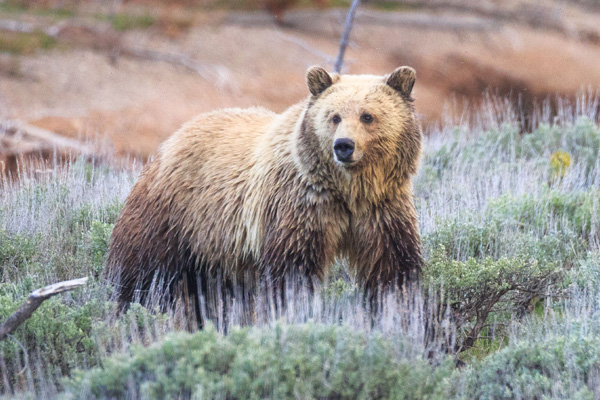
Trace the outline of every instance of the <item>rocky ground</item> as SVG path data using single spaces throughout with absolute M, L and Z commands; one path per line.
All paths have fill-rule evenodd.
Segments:
M 0 116 L 4 122 L 0 131 L 0 158 L 5 170 L 13 168 L 20 154 L 43 155 L 53 148 L 72 150 L 91 137 L 110 144 L 118 154 L 146 158 L 154 152 L 160 142 L 191 116 L 217 108 L 259 105 L 280 111 L 307 95 L 303 74 L 308 66 L 318 63 L 332 69 L 345 16 L 346 8 L 304 8 L 289 10 L 280 25 L 266 12 L 171 7 L 123 6 L 117 15 L 104 15 L 102 10 L 83 9 L 67 13 L 11 8 L 0 2 Z M 462 1 L 430 1 L 423 7 L 408 2 L 364 5 L 358 12 L 343 72 L 385 74 L 400 64 L 416 67 L 419 79 L 415 89 L 416 106 L 427 126 L 441 121 L 447 108 L 462 111 L 465 103 L 476 105 L 485 90 L 519 99 L 528 111 L 534 103 L 556 94 L 571 98 L 590 87 L 593 92 L 600 84 L 600 10 L 568 2 L 542 1 L 481 2 L 475 5 Z M 42 128 L 35 135 L 30 127 Z

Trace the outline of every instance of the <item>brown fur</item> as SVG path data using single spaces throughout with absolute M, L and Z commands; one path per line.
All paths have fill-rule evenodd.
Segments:
M 163 285 L 170 293 L 184 281 L 185 291 L 206 291 L 207 279 L 218 276 L 229 287 L 239 282 L 249 285 L 248 276 L 269 277 L 276 281 L 300 277 L 324 279 L 336 257 L 347 257 L 358 281 L 370 290 L 402 283 L 407 274 L 419 272 L 421 263 L 420 241 L 410 178 L 417 170 L 421 148 L 421 130 L 415 117 L 410 94 L 414 80 L 414 70 L 402 66 L 387 77 L 332 75 L 315 66 L 307 74 L 311 97 L 278 115 L 262 108 L 222 110 L 202 115 L 188 123 L 163 144 L 156 159 L 148 164 L 129 197 L 114 230 L 107 268 L 111 278 L 120 283 L 121 300 L 128 302 L 135 298 L 135 289 L 147 290 L 154 279 L 166 279 Z M 344 166 L 334 158 L 333 141 L 341 136 L 356 142 L 356 164 Z M 363 112 L 372 113 L 373 121 L 368 124 L 361 122 Z M 334 113 L 342 117 L 339 125 L 330 122 Z

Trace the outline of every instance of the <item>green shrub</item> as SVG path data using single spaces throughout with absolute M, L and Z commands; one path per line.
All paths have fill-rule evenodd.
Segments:
M 68 394 L 74 398 L 122 398 L 129 397 L 150 399 L 179 398 L 199 398 L 203 399 L 224 398 L 253 399 L 272 398 L 283 399 L 306 398 L 371 399 L 422 399 L 439 394 L 452 369 L 449 360 L 434 367 L 422 359 L 410 360 L 398 358 L 394 355 L 401 343 L 379 335 L 367 336 L 348 327 L 307 324 L 293 326 L 279 325 L 273 328 L 240 329 L 226 336 L 219 335 L 212 327 L 193 334 L 169 334 L 164 341 L 146 348 L 137 346 L 133 348 L 130 355 L 117 355 L 106 360 L 101 368 L 77 372 L 67 384 Z
M 166 315 L 154 310 L 149 310 L 135 303 L 123 314 L 117 315 L 117 304 L 109 300 L 110 294 L 103 285 L 92 280 L 87 286 L 74 292 L 53 297 L 46 301 L 21 325 L 13 333 L 14 339 L 0 340 L 0 352 L 7 370 L 2 372 L 10 378 L 8 388 L 0 379 L 0 393 L 27 388 L 19 378 L 17 372 L 33 365 L 38 366 L 30 372 L 30 379 L 38 383 L 50 376 L 58 377 L 70 375 L 73 368 L 90 368 L 98 365 L 107 352 L 124 349 L 133 343 L 150 343 L 163 336 L 170 323 Z M 0 322 L 9 316 L 26 300 L 26 296 L 40 285 L 27 281 L 21 285 L 7 284 L 0 284 Z
M 439 176 L 456 167 L 463 166 L 467 168 L 474 167 L 480 170 L 491 170 L 503 163 L 513 163 L 518 160 L 530 160 L 537 161 L 547 169 L 550 177 L 551 156 L 558 151 L 567 152 L 572 159 L 573 163 L 582 167 L 586 180 L 592 169 L 598 165 L 598 155 L 600 151 L 600 129 L 589 117 L 579 117 L 574 124 L 567 124 L 563 126 L 540 125 L 533 133 L 520 135 L 516 124 L 505 124 L 498 129 L 493 129 L 480 133 L 466 132 L 456 129 L 452 132 L 452 137 L 447 140 L 435 151 L 425 154 L 424 161 L 424 168 L 436 171 Z
M 587 337 L 576 335 L 568 336 L 550 336 L 533 340 L 519 341 L 491 355 L 469 368 L 464 377 L 468 391 L 467 398 L 494 399 L 596 399 L 600 394 L 600 390 L 597 383 L 600 376 L 600 338 L 596 336 Z
M 535 232 L 543 234 L 572 231 L 586 238 L 593 234 L 597 235 L 600 228 L 600 222 L 598 210 L 600 209 L 600 189 L 592 188 L 586 190 L 565 192 L 543 188 L 537 193 L 514 196 L 506 194 L 489 202 L 486 209 L 487 218 L 500 222 L 506 227 L 513 227 L 523 231 Z
M 569 271 L 567 283 L 572 284 L 577 288 L 590 292 L 590 294 L 594 295 L 600 291 L 600 251 L 597 250 L 589 252 L 586 256 L 579 259 L 576 263 L 575 268 Z
M 447 140 L 435 151 L 426 152 L 423 156 L 423 169 L 425 169 L 431 174 L 441 179 L 442 174 L 450 168 L 456 160 L 461 148 L 461 132 L 456 127 L 452 133 L 452 138 Z
M 98 358 L 98 352 L 91 336 L 92 322 L 102 315 L 102 305 L 95 300 L 77 306 L 65 296 L 58 296 L 45 301 L 32 316 L 16 329 L 13 335 L 17 340 L 8 340 L 0 341 L 0 352 L 8 369 L 8 376 L 16 379 L 8 384 L 14 385 L 18 383 L 16 372 L 21 370 L 27 364 L 37 362 L 49 374 L 60 376 L 68 373 L 72 367 L 83 365 L 96 365 Z M 34 289 L 30 281 L 21 286 L 6 284 L 0 284 L 0 321 L 12 314 L 26 299 L 27 294 Z M 0 392 L 10 390 L 0 381 Z M 27 353 L 23 352 L 21 345 L 25 346 Z
M 98 273 L 99 274 L 103 266 L 103 264 L 108 249 L 110 238 L 114 225 L 100 222 L 96 220 L 92 222 L 88 235 L 88 250 L 92 259 L 92 261 Z
M 576 261 L 586 250 L 589 246 L 588 242 L 580 236 L 569 230 L 552 232 L 544 234 L 531 229 L 523 230 L 523 225 L 518 223 L 511 224 L 509 217 L 504 224 L 501 219 L 489 218 L 479 222 L 475 217 L 463 217 L 439 222 L 435 231 L 423 236 L 423 242 L 427 253 L 435 253 L 442 245 L 449 257 L 456 260 L 464 261 L 470 258 L 482 259 L 488 257 L 496 259 L 503 257 L 517 257 L 534 259 L 541 263 L 555 263 L 566 267 Z
M 348 270 L 348 265 L 339 261 L 334 264 L 327 280 L 324 284 L 321 291 L 325 298 L 331 300 L 338 300 L 344 296 L 349 296 L 356 293 L 357 288 Z
M 9 234 L 0 228 L 0 275 L 3 281 L 12 281 L 14 278 L 26 273 L 28 268 L 33 264 L 38 252 L 38 247 L 41 240 L 41 235 L 30 236 L 25 234 Z
M 507 193 L 489 201 L 479 213 L 471 212 L 464 212 L 454 217 L 439 220 L 434 230 L 423 235 L 423 242 L 427 251 L 434 251 L 442 245 L 451 258 L 464 261 L 469 258 L 530 257 L 542 262 L 556 262 L 565 266 L 571 264 L 599 239 L 600 227 L 600 190 L 592 187 L 584 190 L 575 190 L 568 192 L 542 187 L 535 193 L 516 196 Z
M 557 295 L 562 292 L 563 268 L 552 263 L 540 264 L 536 259 L 520 258 L 502 258 L 495 260 L 489 257 L 479 260 L 471 258 L 465 261 L 457 261 L 450 258 L 443 246 L 433 253 L 423 272 L 423 283 L 433 288 L 440 288 L 443 301 L 448 302 L 451 308 L 458 327 L 463 333 L 459 340 L 458 349 L 462 351 L 473 346 L 484 329 L 489 326 L 489 318 L 493 315 L 501 321 L 516 315 L 523 314 L 533 299 L 550 295 Z
M 450 301 L 455 302 L 471 302 L 471 296 L 485 296 L 482 291 L 503 292 L 507 290 L 516 290 L 521 287 L 528 287 L 531 281 L 538 281 L 544 276 L 558 272 L 559 268 L 552 264 L 542 265 L 533 259 L 503 258 L 496 260 L 489 257 L 479 260 L 471 258 L 466 261 L 457 261 L 449 258 L 444 248 L 442 247 L 434 252 L 430 261 L 426 265 L 423 276 L 425 285 L 442 286 L 446 292 Z
M 518 144 L 520 139 L 518 130 L 515 125 L 505 124 L 498 130 L 490 130 L 471 136 L 473 132 L 465 132 L 455 127 L 452 133 L 452 137 L 447 140 L 435 151 L 426 153 L 424 157 L 424 168 L 433 170 L 440 178 L 455 168 L 470 168 L 475 167 L 481 170 L 489 170 L 501 163 L 514 162 L 520 155 Z
M 450 257 L 459 260 L 465 260 L 471 258 L 480 258 L 497 254 L 498 242 L 503 238 L 500 234 L 501 226 L 495 221 L 476 222 L 474 217 L 465 216 L 454 219 L 439 221 L 434 232 L 428 234 L 423 236 L 424 247 L 430 252 L 434 252 L 442 246 Z
M 0 190 L 0 272 L 3 282 L 0 286 L 0 321 L 4 320 L 24 302 L 30 292 L 48 284 L 84 276 L 90 277 L 90 282 L 84 288 L 54 297 L 48 300 L 6 340 L 0 342 L 0 396 L 15 391 L 35 388 L 34 398 L 46 398 L 60 387 L 59 377 L 66 375 L 75 367 L 85 368 L 97 365 L 106 352 L 126 348 L 129 344 L 164 335 L 156 330 L 166 330 L 166 324 L 152 311 L 132 307 L 126 314 L 118 314 L 116 304 L 111 301 L 111 287 L 100 278 L 112 226 L 118 215 L 127 189 L 116 186 L 115 182 L 128 183 L 127 174 L 104 168 L 97 170 L 84 161 L 77 161 L 63 169 L 57 166 L 55 172 L 37 179 L 24 177 L 6 190 Z M 140 328 L 135 320 L 141 314 L 151 327 Z
M 561 150 L 570 154 L 574 161 L 584 167 L 584 171 L 586 175 L 598 164 L 598 155 L 600 152 L 600 129 L 589 117 L 579 117 L 575 124 L 562 127 L 558 126 L 541 125 L 533 134 L 525 135 L 523 139 L 522 151 L 525 156 L 532 157 L 537 156 L 549 158 L 553 152 Z

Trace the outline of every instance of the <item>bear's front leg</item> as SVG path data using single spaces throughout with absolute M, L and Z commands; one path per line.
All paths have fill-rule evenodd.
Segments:
M 348 229 L 349 219 L 344 205 L 323 195 L 318 201 L 298 201 L 294 203 L 281 201 L 272 203 L 278 205 L 265 224 L 265 232 L 261 256 L 262 269 L 267 277 L 275 282 L 298 283 L 308 287 L 310 291 L 314 290 L 314 285 L 326 278 L 334 259 L 338 255 L 339 245 Z
M 402 287 L 408 280 L 413 281 L 417 279 L 420 273 L 422 264 L 422 253 L 416 213 L 411 201 L 402 201 L 398 202 L 384 201 L 383 203 L 369 208 L 358 216 L 352 219 L 352 244 L 349 250 L 350 254 L 351 264 L 355 270 L 358 283 L 372 296 L 376 295 L 380 289 L 386 290 L 396 287 Z

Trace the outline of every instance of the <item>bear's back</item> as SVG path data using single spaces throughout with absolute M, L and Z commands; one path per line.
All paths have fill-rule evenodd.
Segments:
M 207 261 L 222 261 L 231 256 L 236 242 L 243 234 L 240 230 L 244 198 L 253 182 L 250 177 L 251 172 L 260 159 L 255 150 L 265 138 L 265 134 L 277 114 L 262 108 L 228 109 L 201 115 L 188 123 L 162 145 L 158 159 L 159 165 L 155 179 L 159 191 L 171 193 L 171 224 L 177 226 L 184 236 L 193 237 L 192 241 L 197 254 L 201 254 Z M 210 255 L 204 250 L 211 249 Z
M 255 107 L 247 109 L 227 109 L 200 115 L 186 124 L 161 145 L 157 159 L 161 165 L 159 179 L 173 179 L 181 183 L 194 178 L 194 173 L 204 171 L 215 172 L 246 168 L 252 161 L 252 150 L 263 135 L 277 114 L 262 108 Z

